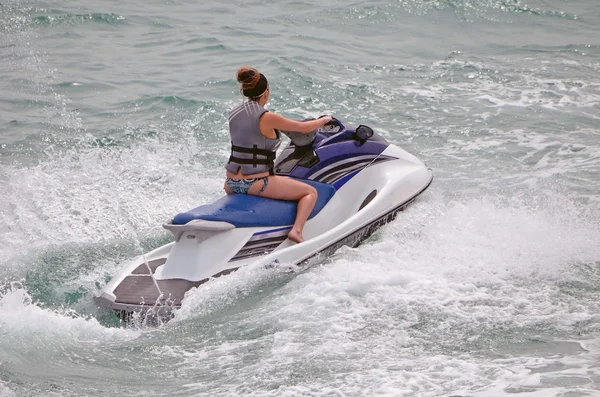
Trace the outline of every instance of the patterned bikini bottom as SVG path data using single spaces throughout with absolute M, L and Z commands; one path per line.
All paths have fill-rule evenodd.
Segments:
M 227 186 L 230 188 L 233 193 L 240 194 L 247 194 L 251 186 L 256 182 L 261 180 L 263 181 L 263 185 L 259 192 L 259 194 L 264 192 L 268 185 L 268 177 L 265 176 L 260 178 L 238 179 L 227 177 L 226 182 Z

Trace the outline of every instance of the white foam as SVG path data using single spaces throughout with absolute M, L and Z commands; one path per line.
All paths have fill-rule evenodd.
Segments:
M 0 397 L 16 397 L 16 395 L 4 382 L 0 381 Z
M 237 301 L 246 298 L 252 293 L 261 293 L 261 286 L 267 286 L 269 282 L 274 280 L 288 270 L 272 269 L 267 269 L 263 266 L 253 265 L 248 265 L 226 276 L 215 278 L 204 284 L 187 292 L 182 303 L 181 309 L 176 312 L 175 318 L 172 322 L 184 321 L 192 318 L 217 312 Z
M 439 396 L 454 392 L 473 396 L 498 396 L 519 390 L 538 397 L 569 390 L 569 384 L 579 384 L 582 391 L 596 388 L 582 373 L 600 374 L 600 369 L 592 365 L 600 353 L 591 340 L 584 355 L 576 342 L 564 349 L 549 347 L 547 353 L 520 352 L 519 343 L 526 349 L 531 342 L 511 338 L 540 327 L 554 334 L 572 331 L 576 324 L 597 320 L 595 301 L 562 293 L 560 283 L 586 280 L 577 266 L 600 259 L 598 213 L 588 213 L 566 199 L 545 197 L 541 203 L 514 197 L 501 200 L 491 197 L 448 203 L 432 193 L 412 205 L 372 240 L 356 249 L 344 247 L 324 264 L 304 270 L 261 297 L 260 303 L 238 310 L 251 295 L 259 294 L 282 274 L 269 277 L 263 268 L 243 269 L 189 293 L 177 321 L 181 325 L 203 315 L 223 313 L 224 319 L 213 318 L 220 333 L 194 350 L 168 349 L 169 354 L 181 357 L 184 371 L 211 371 L 218 380 L 235 374 L 251 381 L 247 385 L 222 382 L 186 383 L 186 389 L 201 393 L 209 390 L 223 394 L 274 395 L 376 395 L 389 396 L 408 395 Z M 235 329 L 248 330 L 254 337 L 234 337 L 228 326 L 229 307 L 235 307 Z M 566 385 L 552 383 L 555 376 L 566 380 Z M 547 344 L 564 342 L 546 337 Z M 502 346 L 503 334 L 509 341 L 509 346 Z M 561 367 L 553 370 L 552 363 L 560 363 Z M 495 351 L 507 348 L 510 354 Z
M 117 328 L 107 328 L 99 324 L 95 318 L 83 318 L 73 311 L 66 309 L 62 311 L 43 308 L 33 302 L 27 292 L 21 288 L 15 287 L 8 290 L 5 294 L 0 296 L 0 327 L 3 337 L 1 343 L 11 350 L 14 346 L 9 345 L 11 340 L 27 340 L 32 338 L 44 345 L 80 343 L 91 344 L 113 341 L 124 341 L 136 338 L 140 335 L 139 331 Z
M 221 194 L 223 181 L 213 175 L 221 170 L 198 166 L 191 159 L 199 153 L 183 142 L 178 149 L 164 145 L 149 142 L 139 147 L 118 150 L 90 149 L 69 151 L 48 159 L 36 166 L 21 168 L 7 168 L 6 173 L 11 174 L 3 188 L 5 193 L 0 198 L 0 224 L 9 225 L 1 231 L 5 242 L 0 249 L 0 260 L 7 261 L 13 256 L 36 250 L 48 249 L 54 242 L 92 244 L 100 242 L 109 242 L 118 239 L 137 240 L 139 235 L 163 233 L 159 224 L 177 213 L 207 202 Z M 173 157 L 172 151 L 177 151 L 180 155 Z

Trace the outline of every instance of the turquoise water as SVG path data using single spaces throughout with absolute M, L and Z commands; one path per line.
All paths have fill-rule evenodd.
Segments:
M 0 396 L 241 396 L 588 396 L 600 395 L 600 33 L 599 1 L 519 0 L 305 1 L 189 2 L 176 0 L 159 2 L 0 2 Z M 269 109 L 296 118 L 326 114 L 372 126 L 392 142 L 419 156 L 434 170 L 435 181 L 425 195 L 356 250 L 347 248 L 294 274 L 249 267 L 190 292 L 174 321 L 157 328 L 122 324 L 93 304 L 92 297 L 130 258 L 170 240 L 159 225 L 174 214 L 220 197 L 228 150 L 227 111 L 242 100 L 235 81 L 235 70 L 246 63 L 267 74 L 273 91 Z

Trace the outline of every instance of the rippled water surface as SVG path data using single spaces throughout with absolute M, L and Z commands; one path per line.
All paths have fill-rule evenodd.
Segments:
M 36 2 L 8 0 L 0 4 L 0 396 L 504 396 L 599 396 L 600 390 L 600 2 L 593 0 L 511 0 L 227 1 Z M 331 257 L 290 274 L 250 266 L 189 293 L 174 320 L 158 328 L 137 324 L 126 326 L 94 305 L 92 297 L 130 258 L 170 240 L 159 225 L 174 214 L 221 196 L 224 163 L 228 157 L 227 111 L 241 101 L 234 73 L 241 64 L 254 65 L 268 76 L 273 93 L 269 109 L 294 118 L 332 114 L 349 122 L 369 124 L 391 141 L 423 159 L 434 170 L 435 182 L 414 204 L 357 249 L 343 248 Z

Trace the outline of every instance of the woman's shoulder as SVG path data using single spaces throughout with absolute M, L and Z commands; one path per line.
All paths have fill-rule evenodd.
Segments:
M 277 113 L 267 110 L 266 110 L 262 117 L 267 119 L 268 120 L 278 120 L 285 119 L 285 117 Z

